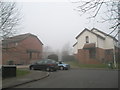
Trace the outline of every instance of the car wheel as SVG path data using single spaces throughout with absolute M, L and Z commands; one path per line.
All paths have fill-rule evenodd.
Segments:
M 53 71 L 58 71 L 56 69 Z
M 30 67 L 30 70 L 34 70 L 34 68 L 32 67 Z
M 60 67 L 60 70 L 64 70 L 64 67 Z
M 50 71 L 50 68 L 48 67 L 47 66 L 46 71 Z
M 68 68 L 64 69 L 67 70 L 68 70 Z

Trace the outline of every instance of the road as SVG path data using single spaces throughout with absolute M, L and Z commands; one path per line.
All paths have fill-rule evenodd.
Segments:
M 59 71 L 55 72 L 51 72 L 49 77 L 46 78 L 38 81 L 33 82 L 26 84 L 16 87 L 17 88 L 118 88 L 118 71 L 110 70 L 95 70 L 79 69 L 70 69 L 72 70 Z

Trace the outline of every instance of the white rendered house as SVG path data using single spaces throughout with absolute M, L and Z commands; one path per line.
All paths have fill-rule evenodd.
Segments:
M 90 30 L 89 30 L 85 28 L 76 38 L 77 42 L 73 45 L 74 49 L 74 54 L 78 60 L 82 63 L 101 63 L 111 61 L 113 61 L 113 51 L 117 45 L 118 41 L 117 39 L 99 30 L 95 28 L 94 28 Z

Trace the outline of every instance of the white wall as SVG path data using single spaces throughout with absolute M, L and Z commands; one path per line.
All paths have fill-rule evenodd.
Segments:
M 98 37 L 98 40 L 97 47 L 102 48 L 104 48 L 105 44 L 105 40 L 102 39 Z
M 98 47 L 105 49 L 113 49 L 114 48 L 114 44 L 117 44 L 116 42 L 114 43 L 113 40 L 114 39 L 108 36 L 105 36 L 105 35 L 97 31 L 98 30 L 93 30 L 94 33 L 98 34 L 106 39 L 104 40 L 103 40 L 99 38 L 98 43 Z
M 105 38 L 106 36 L 98 31 L 94 29 L 93 32 Z
M 113 39 L 107 36 L 105 42 L 105 47 L 103 48 L 108 49 L 113 49 L 114 48 L 114 44 Z
M 105 35 L 99 33 L 98 31 L 97 34 L 102 35 L 103 37 L 105 37 L 105 40 L 100 38 L 100 37 L 97 36 L 94 34 L 88 31 L 83 32 L 77 39 L 77 41 L 78 43 L 74 46 L 74 54 L 76 54 L 78 52 L 78 49 L 83 49 L 84 44 L 86 43 L 86 36 L 88 36 L 89 37 L 89 43 L 95 43 L 96 44 L 96 47 L 103 48 L 103 49 L 113 49 L 114 48 L 114 44 L 117 44 L 116 40 L 115 43 L 113 42 L 113 38 L 109 37 L 109 36 L 105 36 Z M 95 30 L 94 30 L 95 31 Z M 95 33 L 96 33 L 96 32 Z
M 73 49 L 73 53 L 76 54 L 78 53 L 78 49 L 77 45 L 79 44 L 76 44 Z
M 96 40 L 97 42 L 97 36 L 92 33 L 88 31 L 85 31 L 85 32 L 81 34 L 79 38 L 77 39 L 78 43 L 78 49 L 82 49 L 84 45 L 86 42 L 86 36 L 90 37 L 89 38 L 89 43 L 96 43 L 97 44 Z

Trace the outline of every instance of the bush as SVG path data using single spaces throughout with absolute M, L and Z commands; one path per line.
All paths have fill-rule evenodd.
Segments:
M 52 54 L 48 56 L 48 59 L 52 59 L 53 60 L 58 61 L 58 55 L 54 54 Z

